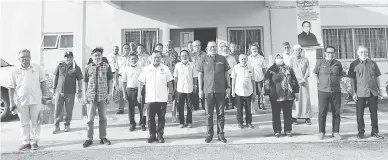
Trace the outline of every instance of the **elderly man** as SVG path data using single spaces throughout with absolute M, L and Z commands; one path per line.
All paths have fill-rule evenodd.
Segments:
M 22 66 L 17 66 L 13 69 L 8 86 L 9 90 L 9 100 L 12 112 L 16 110 L 19 117 L 21 123 L 22 135 L 22 145 L 18 150 L 23 150 L 28 149 L 37 150 L 40 132 L 39 114 L 42 107 L 42 102 L 45 103 L 45 99 L 42 95 L 46 95 L 46 78 L 43 69 L 39 65 L 30 63 L 31 59 L 31 54 L 29 50 L 23 49 L 18 54 L 18 59 Z M 16 100 L 14 96 L 14 95 L 16 95 Z
M 349 68 L 348 75 L 351 79 L 353 98 L 356 102 L 357 121 L 358 131 L 358 138 L 363 140 L 365 131 L 364 114 L 364 109 L 367 103 L 369 104 L 369 108 L 372 128 L 371 136 L 379 139 L 383 139 L 385 138 L 379 135 L 379 133 L 377 112 L 378 108 L 378 96 L 382 96 L 382 92 L 380 89 L 380 78 L 381 73 L 378 66 L 375 61 L 368 58 L 368 49 L 364 46 L 358 46 L 357 53 L 359 58 L 351 63 Z
M 290 42 L 285 42 L 282 44 L 284 52 L 283 53 L 284 64 L 288 66 L 290 66 L 290 60 L 292 56 L 291 51 L 291 47 L 289 43 Z
M 207 108 L 206 107 L 208 123 L 207 130 L 207 136 L 205 140 L 206 143 L 210 143 L 212 140 L 214 132 L 213 125 L 213 116 L 214 108 L 216 108 L 217 116 L 217 129 L 218 139 L 224 143 L 228 142 L 227 141 L 224 136 L 224 129 L 225 119 L 224 115 L 225 103 L 225 98 L 228 98 L 230 94 L 230 87 L 231 89 L 229 73 L 228 72 L 230 68 L 228 62 L 225 57 L 217 54 L 217 44 L 213 41 L 209 41 L 207 47 L 207 55 L 203 56 L 197 65 L 198 65 L 199 77 L 198 81 L 199 85 L 199 97 L 202 99 L 206 98 Z
M 237 63 L 236 58 L 231 55 L 230 54 L 229 48 L 226 44 L 222 46 L 221 47 L 221 51 L 220 55 L 224 55 L 228 62 L 230 68 L 228 72 L 229 76 L 230 77 L 234 66 L 238 64 Z M 233 97 L 229 95 L 229 97 L 230 98 L 226 99 L 226 110 L 233 109 L 234 109 L 236 104 L 235 103 L 235 97 Z M 231 80 L 232 82 L 232 78 L 230 78 L 230 82 Z M 231 103 L 230 105 L 228 104 Z
M 237 50 L 237 44 L 233 42 L 231 43 L 230 44 L 230 55 L 235 58 L 236 62 L 239 63 L 239 56 L 240 54 Z
M 199 60 L 200 60 L 203 55 L 206 55 L 206 53 L 201 50 L 201 42 L 198 40 L 197 40 L 193 42 L 193 52 L 190 52 L 190 61 L 194 64 L 196 68 L 198 67 L 197 65 Z M 199 108 L 199 103 L 201 103 L 203 111 L 204 109 L 205 111 L 205 100 L 203 99 L 200 100 L 198 96 L 198 94 L 193 94 L 192 99 L 192 103 L 194 110 L 198 110 Z M 197 85 L 193 87 L 195 87 L 197 91 L 199 90 L 198 85 Z
M 152 64 L 146 66 L 142 71 L 138 79 L 139 80 L 138 101 L 141 101 L 142 97 L 141 91 L 146 83 L 145 90 L 145 101 L 148 105 L 148 121 L 150 137 L 147 139 L 147 143 L 152 143 L 157 140 L 160 143 L 164 143 L 165 141 L 163 137 L 164 132 L 165 120 L 166 109 L 167 105 L 167 101 L 172 102 L 173 92 L 174 94 L 172 81 L 173 79 L 172 75 L 168 67 L 162 64 L 161 63 L 161 53 L 158 51 L 153 51 L 151 57 L 152 55 Z M 158 128 L 156 128 L 155 116 L 158 115 Z M 155 137 L 157 133 L 157 138 Z
M 74 105 L 75 93 L 78 99 L 82 98 L 82 82 L 83 76 L 80 67 L 74 63 L 73 53 L 70 50 L 69 52 L 65 52 L 64 56 L 65 58 L 64 62 L 60 63 L 57 67 L 54 73 L 55 76 L 54 81 L 53 91 L 55 98 L 55 109 L 54 114 L 55 120 L 54 124 L 55 128 L 53 134 L 59 133 L 60 129 L 59 124 L 62 119 L 61 114 L 65 104 L 66 113 L 65 120 L 65 127 L 64 131 L 69 133 L 70 129 L 70 123 L 72 116 Z M 78 82 L 78 86 L 77 88 L 76 82 Z M 76 92 L 76 88 L 79 90 Z
M 110 65 L 114 66 L 118 65 L 115 63 L 117 63 L 117 59 L 118 59 L 120 55 L 119 54 L 119 46 L 113 46 L 113 47 L 112 51 L 114 52 L 109 55 L 108 56 L 107 58 Z M 115 70 L 112 70 L 113 73 L 115 73 Z
M 326 119 L 329 105 L 330 107 L 331 105 L 333 118 L 332 123 L 333 130 L 332 128 L 333 135 L 336 139 L 341 140 L 342 138 L 339 133 L 340 125 L 340 118 L 341 96 L 341 92 L 340 81 L 344 74 L 342 66 L 340 61 L 334 59 L 335 48 L 331 46 L 327 46 L 325 49 L 325 58 L 317 63 L 315 67 L 313 72 L 317 79 L 318 83 L 318 90 L 319 112 L 318 120 L 319 122 L 319 137 L 322 141 L 325 136 Z
M 293 47 L 295 56 L 290 59 L 290 66 L 293 70 L 300 86 L 299 93 L 300 97 L 297 102 L 296 100 L 295 103 L 295 112 L 293 112 L 293 120 L 295 124 L 297 119 L 305 119 L 305 123 L 308 125 L 311 125 L 311 105 L 308 80 L 310 73 L 310 68 L 308 59 L 302 55 L 303 50 L 301 46 L 300 45 L 296 45 Z
M 115 90 L 118 90 L 119 96 L 119 108 L 116 114 L 123 114 L 124 112 L 125 102 L 123 93 L 126 91 L 124 90 L 123 92 L 122 88 L 122 73 L 125 67 L 129 66 L 130 64 L 129 56 L 130 50 L 130 45 L 128 44 L 124 44 L 122 47 L 122 51 L 121 55 L 117 58 L 117 64 L 116 62 L 114 67 L 113 67 L 116 74 L 114 76 L 115 84 L 114 86 Z M 114 65 L 112 64 L 111 64 L 112 66 Z

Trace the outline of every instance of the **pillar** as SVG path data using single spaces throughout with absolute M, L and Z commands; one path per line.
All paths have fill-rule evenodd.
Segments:
M 316 49 L 314 48 L 306 48 L 305 51 L 305 57 L 308 58 L 309 62 L 310 72 L 310 78 L 308 79 L 309 83 L 310 97 L 311 102 L 311 106 L 313 113 L 319 112 L 318 111 L 318 89 L 317 82 L 316 78 L 313 77 L 313 71 L 316 64 Z

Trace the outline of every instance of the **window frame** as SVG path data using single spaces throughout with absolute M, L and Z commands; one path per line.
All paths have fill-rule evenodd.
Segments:
M 74 34 L 69 32 L 65 32 L 67 33 L 45 33 L 42 35 L 41 44 L 41 49 L 70 49 L 74 48 Z M 72 35 L 73 37 L 73 46 L 71 47 L 66 48 L 62 48 L 60 47 L 61 41 L 61 36 L 63 35 Z M 48 47 L 42 46 L 44 42 L 44 37 L 47 36 L 57 36 L 56 45 L 54 46 L 50 46 Z
M 230 31 L 235 30 L 244 30 L 242 31 L 251 30 L 259 30 L 260 32 L 260 37 L 259 37 L 261 41 L 260 44 L 260 48 L 265 55 L 266 51 L 265 53 L 264 40 L 264 27 L 262 26 L 245 26 L 241 27 L 227 27 L 227 40 L 230 44 L 230 41 L 231 43 L 230 36 L 231 38 Z M 244 32 L 245 36 L 245 39 L 246 37 L 246 32 Z M 245 46 L 247 46 L 246 44 L 246 38 L 245 40 Z M 250 49 L 248 47 L 246 52 Z
M 353 40 L 352 38 L 353 44 L 353 54 L 354 58 L 350 59 L 337 59 L 340 61 L 346 62 L 353 61 L 357 58 L 356 52 L 357 46 L 355 46 L 356 42 L 355 41 L 355 29 L 366 29 L 377 28 L 384 29 L 386 38 L 386 58 L 370 58 L 376 61 L 388 61 L 388 26 L 386 25 L 375 25 L 369 26 L 361 25 L 359 26 L 322 26 L 322 39 L 324 42 L 323 31 L 325 29 L 338 29 L 336 30 L 345 29 L 350 29 L 352 30 L 352 34 Z M 369 43 L 369 50 L 370 52 L 371 47 Z M 335 49 L 338 50 L 338 48 Z M 369 35 L 370 37 L 370 32 Z M 338 34 L 337 35 L 338 37 Z
M 126 42 L 126 32 L 129 31 L 135 31 L 140 32 L 139 41 L 141 44 L 142 40 L 142 36 L 143 36 L 142 32 L 147 31 L 155 31 L 156 33 L 156 38 L 157 42 L 155 43 L 159 43 L 159 28 L 123 28 L 125 29 L 121 29 L 122 40 L 121 41 L 121 46 L 125 44 Z
M 72 49 L 74 46 L 74 35 L 71 33 L 67 33 L 63 34 L 60 34 L 58 45 L 58 49 Z M 60 47 L 61 45 L 61 37 L 63 36 L 73 36 L 73 46 L 72 47 L 64 48 Z

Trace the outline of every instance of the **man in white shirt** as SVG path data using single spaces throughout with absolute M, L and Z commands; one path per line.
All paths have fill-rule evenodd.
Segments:
M 28 149 L 37 150 L 40 132 L 39 114 L 41 110 L 42 106 L 42 102 L 45 103 L 45 99 L 42 96 L 47 94 L 46 87 L 46 78 L 43 69 L 39 65 L 30 63 L 31 59 L 31 54 L 29 50 L 23 48 L 18 54 L 18 58 L 22 66 L 15 66 L 12 72 L 8 86 L 9 90 L 9 98 L 10 106 L 12 111 L 16 111 L 19 117 L 21 123 L 22 131 L 22 145 L 18 150 L 23 150 Z
M 119 47 L 117 46 L 113 46 L 113 53 L 110 54 L 110 56 L 109 54 L 107 58 L 109 63 L 112 67 L 111 68 L 113 69 L 112 72 L 115 73 L 115 68 L 114 68 L 117 64 L 117 59 L 118 59 L 120 55 L 118 54 L 119 50 Z
M 140 114 L 140 118 L 139 125 L 145 125 L 146 121 L 146 117 L 144 116 L 143 115 L 143 111 L 137 100 L 138 88 L 138 78 L 142 70 L 141 66 L 137 64 L 138 58 L 137 54 L 133 54 L 129 55 L 130 65 L 125 67 L 121 73 L 122 77 L 123 88 L 122 89 L 124 95 L 124 99 L 128 101 L 129 111 L 128 115 L 130 123 L 130 127 L 129 129 L 130 131 L 134 131 L 136 127 L 135 116 L 135 106 L 138 106 L 138 109 Z
M 224 55 L 231 69 L 228 70 L 229 76 L 230 77 L 232 70 L 235 65 L 237 65 L 237 61 L 235 59 L 231 54 L 230 56 L 230 51 L 228 46 L 226 44 L 222 46 L 221 47 L 221 51 L 220 55 Z M 225 102 L 226 108 L 224 109 L 229 110 L 231 108 L 232 110 L 236 106 L 235 102 L 235 98 L 231 96 L 229 96 L 228 100 L 227 98 Z M 231 106 L 228 105 L 230 102 Z M 232 80 L 231 78 L 230 81 Z
M 290 59 L 291 59 L 293 55 L 291 53 L 291 47 L 289 43 L 290 42 L 284 42 L 283 44 L 283 48 L 284 52 L 283 55 L 284 63 L 288 66 L 290 66 Z
M 256 99 L 255 98 L 255 92 L 256 87 L 255 84 L 256 78 L 254 70 L 247 62 L 248 60 L 246 55 L 242 54 L 239 57 L 239 61 L 240 63 L 234 67 L 231 74 L 232 82 L 232 97 L 236 97 L 237 117 L 238 126 L 241 130 L 243 127 L 243 108 L 245 108 L 246 124 L 247 124 L 249 128 L 253 128 L 252 122 L 251 105 L 251 101 Z
M 198 73 L 196 70 L 195 65 L 191 62 L 189 62 L 189 53 L 187 50 L 183 50 L 180 52 L 181 58 L 181 62 L 177 63 L 175 67 L 173 75 L 175 79 L 175 85 L 174 83 L 177 92 L 176 96 L 176 100 L 178 105 L 180 128 L 183 128 L 185 124 L 184 115 L 184 107 L 186 102 L 187 108 L 187 116 L 186 121 L 188 129 L 189 128 L 191 128 L 192 120 L 192 113 L 193 109 L 192 107 L 191 100 L 193 93 L 196 93 L 197 85 L 197 79 Z
M 130 47 L 129 44 L 124 44 L 122 48 L 122 54 L 117 58 L 117 62 L 115 66 L 114 66 L 116 74 L 115 75 L 115 90 L 118 90 L 119 96 L 119 108 L 116 114 L 123 114 L 125 105 L 124 95 L 121 94 L 124 93 L 121 89 L 123 88 L 122 85 L 122 71 L 127 65 L 128 67 L 130 63 L 129 58 Z
M 266 69 L 266 65 L 264 55 L 259 49 L 259 46 L 256 44 L 254 44 L 250 46 L 250 54 L 248 57 L 248 63 L 253 69 L 255 73 L 256 79 L 256 95 L 259 95 L 258 102 L 259 109 L 265 110 L 265 109 L 264 105 L 261 105 L 261 100 L 260 96 L 261 94 L 260 92 L 263 85 L 264 75 Z
M 152 64 L 146 66 L 142 71 L 139 77 L 138 101 L 141 101 L 142 97 L 141 91 L 145 84 L 145 101 L 148 105 L 148 120 L 150 137 L 147 139 L 147 143 L 151 143 L 157 141 L 160 143 L 164 143 L 165 141 L 163 137 L 165 122 L 165 118 L 167 103 L 172 101 L 173 93 L 173 86 L 172 82 L 173 78 L 171 73 L 168 67 L 160 63 L 161 61 L 161 53 L 158 51 L 153 51 L 151 57 L 152 55 Z M 156 128 L 155 116 L 158 115 L 158 128 Z M 159 136 L 156 139 L 156 134 Z

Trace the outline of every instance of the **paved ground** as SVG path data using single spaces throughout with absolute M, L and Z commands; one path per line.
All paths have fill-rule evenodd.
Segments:
M 235 118 L 236 110 L 230 110 L 226 112 L 226 119 L 225 134 L 229 144 L 223 144 L 217 141 L 216 136 L 211 144 L 206 144 L 204 141 L 206 120 L 204 115 L 204 111 L 195 111 L 193 121 L 194 128 L 178 128 L 176 123 L 171 123 L 171 113 L 168 114 L 165 132 L 166 144 L 160 144 L 156 143 L 150 144 L 144 143 L 148 137 L 148 131 L 142 131 L 138 128 L 133 132 L 129 132 L 127 115 L 113 115 L 117 108 L 113 106 L 109 106 L 108 127 L 108 138 L 112 141 L 112 145 L 106 146 L 98 144 L 98 127 L 96 127 L 94 144 L 90 148 L 86 149 L 82 148 L 82 144 L 85 138 L 85 129 L 86 119 L 72 121 L 72 132 L 66 133 L 62 132 L 56 135 L 51 134 L 53 128 L 52 125 L 42 125 L 40 147 L 39 151 L 18 153 L 17 149 L 20 144 L 20 122 L 16 120 L 8 122 L 1 122 L 1 151 L 3 159 L 117 159 L 156 159 L 156 153 L 166 159 L 181 159 L 186 155 L 192 158 L 188 159 L 237 159 L 238 156 L 244 156 L 244 159 L 252 159 L 258 156 L 269 159 L 274 156 L 283 159 L 289 156 L 293 158 L 312 159 L 315 157 L 321 159 L 331 158 L 340 159 L 348 158 L 361 159 L 368 157 L 380 158 L 387 153 L 388 147 L 387 139 L 383 140 L 378 140 L 369 137 L 370 127 L 370 123 L 368 111 L 365 112 L 366 128 L 366 139 L 360 141 L 356 137 L 357 130 L 356 123 L 355 108 L 351 105 L 343 106 L 343 111 L 341 123 L 341 132 L 345 139 L 339 142 L 335 140 L 328 135 L 325 140 L 321 141 L 316 136 L 318 129 L 317 118 L 312 118 L 313 125 L 309 126 L 302 124 L 293 126 L 293 137 L 288 137 L 274 138 L 273 136 L 271 113 L 270 109 L 254 115 L 253 122 L 255 129 L 238 129 Z M 379 105 L 379 118 L 380 134 L 388 138 L 388 108 L 386 104 Z M 329 112 L 327 123 L 327 133 L 331 134 L 331 117 Z M 214 154 L 219 151 L 225 153 L 224 156 Z M 135 152 L 137 156 L 131 157 Z M 98 119 L 96 119 L 96 125 L 98 125 Z

